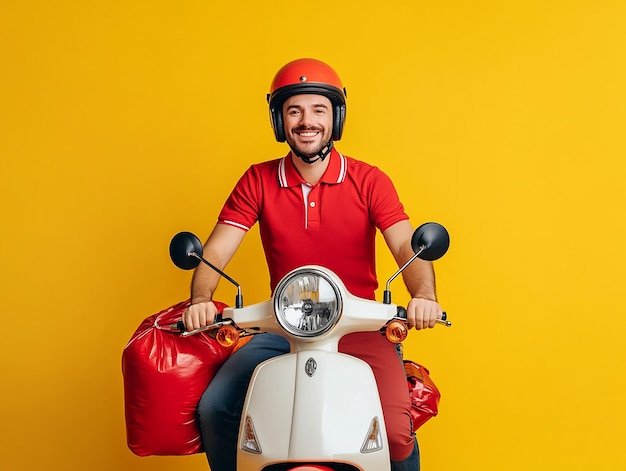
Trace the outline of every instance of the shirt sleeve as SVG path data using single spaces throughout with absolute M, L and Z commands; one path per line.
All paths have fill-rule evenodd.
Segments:
M 218 223 L 230 225 L 240 228 L 247 231 L 258 221 L 260 212 L 260 204 L 261 198 L 258 174 L 254 171 L 254 167 L 250 167 L 243 175 L 238 182 L 227 199 L 218 217 Z
M 383 171 L 373 166 L 364 183 L 370 210 L 370 216 L 375 226 L 382 232 L 398 222 L 409 219 L 400 200 L 397 192 L 390 178 Z

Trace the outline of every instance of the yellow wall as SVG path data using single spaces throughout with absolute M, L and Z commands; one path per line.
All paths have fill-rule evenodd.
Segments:
M 166 252 L 171 235 L 187 229 L 206 237 L 229 190 L 248 164 L 284 154 L 286 147 L 273 142 L 264 99 L 273 73 L 286 61 L 303 56 L 314 56 L 333 64 L 348 87 L 349 107 L 345 137 L 339 147 L 344 153 L 379 165 L 393 178 L 415 225 L 433 219 L 447 225 L 453 241 L 449 255 L 437 264 L 440 299 L 455 323 L 452 329 L 439 328 L 412 336 L 407 350 L 411 357 L 428 365 L 443 394 L 440 416 L 420 430 L 424 470 L 626 470 L 624 384 L 626 319 L 622 297 L 626 251 L 624 171 L 626 108 L 626 4 L 620 0 L 433 2 L 321 2 L 101 1 L 24 2 L 5 0 L 0 8 L 0 106 L 1 296 L 3 335 L 0 348 L 0 470 L 206 470 L 204 456 L 137 458 L 126 448 L 120 358 L 126 342 L 142 318 L 186 297 L 189 275 L 172 267 Z M 248 303 L 267 296 L 266 273 L 256 234 L 248 239 L 228 271 L 243 284 Z M 380 251 L 380 278 L 392 272 L 391 259 Z M 395 302 L 407 302 L 400 282 L 394 285 Z M 220 298 L 232 303 L 235 291 L 224 284 Z

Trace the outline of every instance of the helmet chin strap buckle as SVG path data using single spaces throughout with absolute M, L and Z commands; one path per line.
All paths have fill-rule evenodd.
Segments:
M 330 153 L 333 147 L 333 141 L 331 140 L 319 153 L 312 157 L 303 154 L 299 152 L 292 148 L 292 152 L 303 161 L 308 164 L 313 164 L 319 160 L 323 161 Z

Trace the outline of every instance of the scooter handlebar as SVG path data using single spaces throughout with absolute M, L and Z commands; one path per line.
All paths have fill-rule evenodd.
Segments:
M 443 310 L 441 319 L 437 319 L 437 323 L 444 325 L 447 327 L 451 327 L 452 323 L 451 322 L 447 320 L 447 313 Z M 406 308 L 402 307 L 403 306 L 398 306 L 397 309 L 397 317 L 398 317 L 402 319 L 407 319 L 407 313 Z
M 212 324 L 189 331 L 187 329 L 183 321 L 181 319 L 175 323 L 169 325 L 169 330 L 182 333 L 186 337 L 204 331 L 213 329 L 218 328 L 223 325 L 222 314 L 218 313 L 215 317 L 214 321 Z

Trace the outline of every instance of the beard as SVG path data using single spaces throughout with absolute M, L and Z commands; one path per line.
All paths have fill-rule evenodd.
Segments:
M 293 153 L 307 163 L 311 163 L 317 160 L 316 157 L 320 157 L 325 149 L 331 144 L 331 140 L 322 139 L 319 143 L 313 146 L 309 145 L 300 145 L 295 141 L 291 135 L 287 135 L 286 140 Z M 293 130 L 294 132 L 315 131 L 323 132 L 323 130 L 319 128 L 306 128 L 297 128 Z
M 288 140 L 289 146 L 294 154 L 299 157 L 306 161 L 311 161 L 316 157 L 327 147 L 329 143 L 320 144 L 312 148 L 308 147 L 304 150 L 303 146 L 298 146 Z

